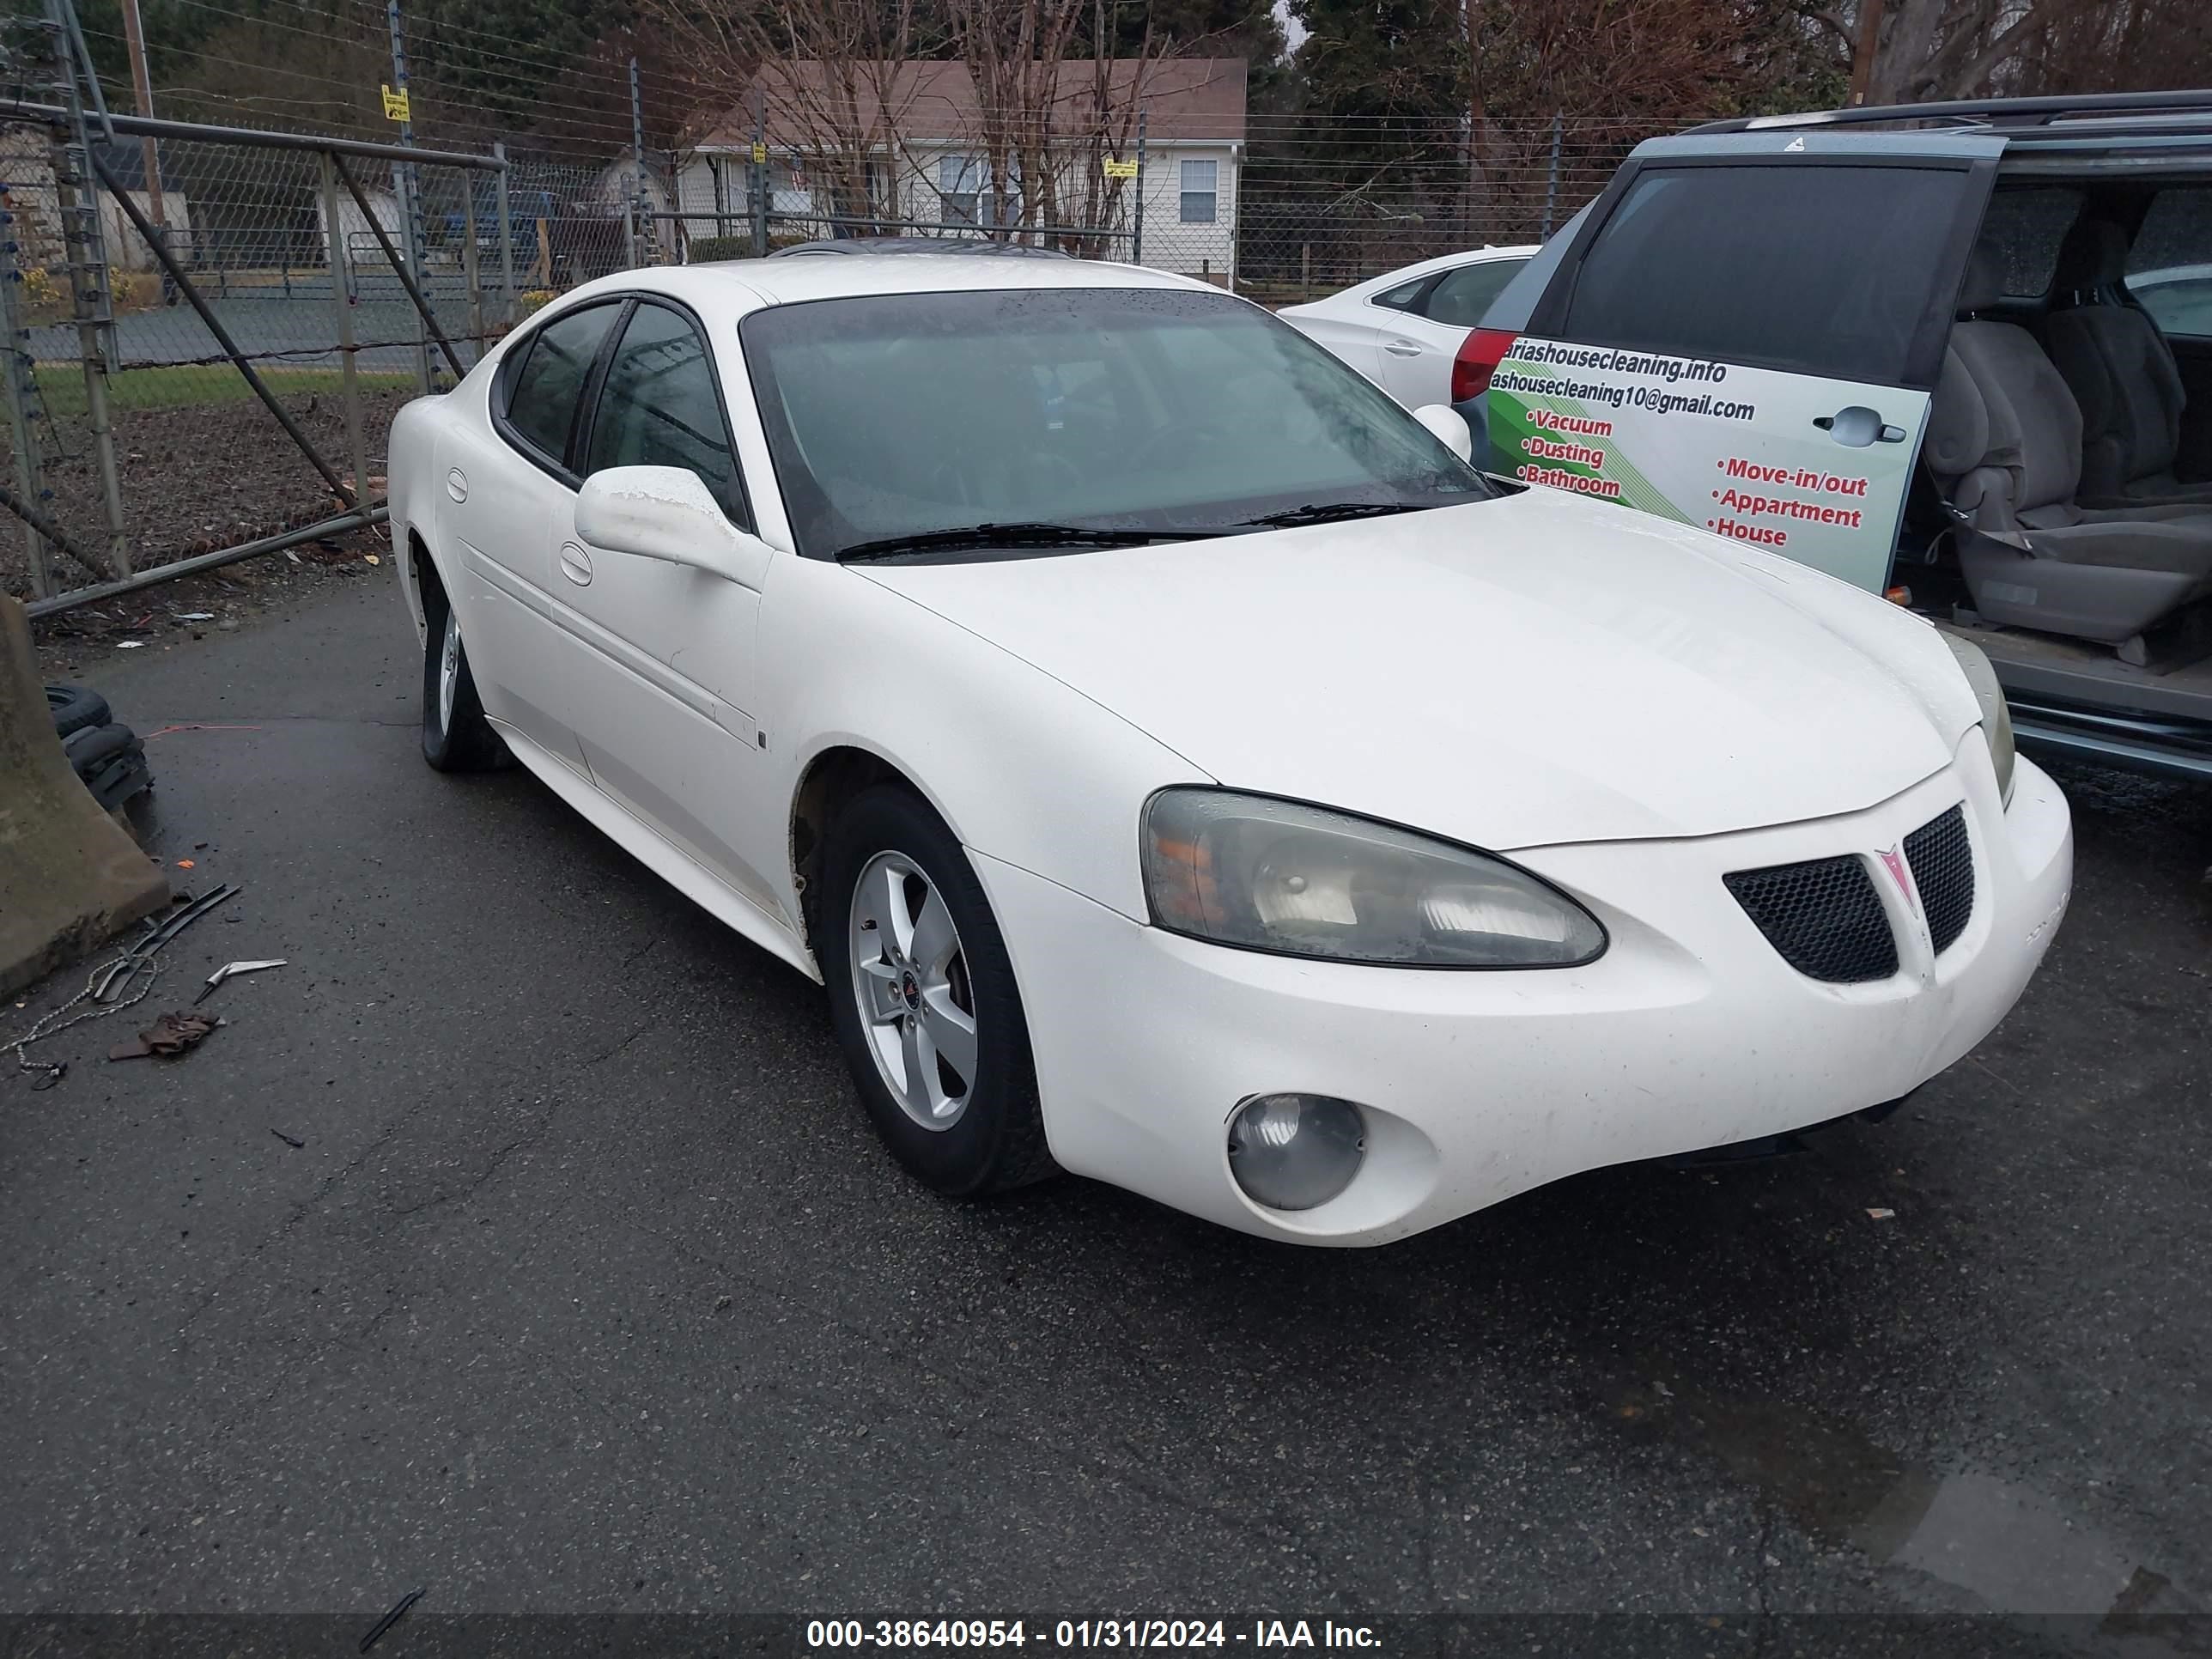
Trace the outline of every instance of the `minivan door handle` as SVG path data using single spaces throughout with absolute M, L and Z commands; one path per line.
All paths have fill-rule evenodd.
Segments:
M 1893 443 L 1902 442 L 1907 434 L 1903 428 L 1884 422 L 1879 412 L 1865 406 L 1848 406 L 1833 416 L 1815 417 L 1812 424 L 1828 433 L 1834 441 L 1849 447 L 1865 447 L 1875 442 Z
M 1395 356 L 1404 358 L 1416 357 L 1421 355 L 1424 348 L 1417 343 L 1401 338 L 1395 338 L 1384 343 L 1382 349 L 1387 353 Z

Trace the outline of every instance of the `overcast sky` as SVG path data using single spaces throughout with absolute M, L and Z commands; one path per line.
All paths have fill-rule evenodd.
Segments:
M 1284 29 L 1290 46 L 1295 49 L 1302 41 L 1307 31 L 1290 13 L 1285 0 L 1275 0 L 1275 13 Z

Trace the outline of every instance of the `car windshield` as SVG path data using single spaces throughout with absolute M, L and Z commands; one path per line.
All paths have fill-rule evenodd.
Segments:
M 745 318 L 741 339 L 799 549 L 813 557 L 896 554 L 908 538 L 933 538 L 932 557 L 1111 544 L 1099 532 L 1213 535 L 1277 514 L 1323 518 L 1456 504 L 1492 493 L 1478 474 L 1384 393 L 1289 327 L 1230 296 L 1172 289 L 1048 289 L 858 296 L 770 307 Z M 994 532 L 963 555 L 956 532 L 974 526 Z M 1010 526 L 1059 531 L 1025 542 Z

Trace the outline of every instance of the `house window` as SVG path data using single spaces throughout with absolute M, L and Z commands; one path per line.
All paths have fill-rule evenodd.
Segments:
M 981 156 L 941 156 L 938 165 L 938 188 L 940 198 L 940 222 L 948 225 L 976 225 L 978 208 L 985 168 Z
M 1217 222 L 1218 161 L 1186 159 L 1180 161 L 1180 222 L 1188 224 L 1211 224 Z

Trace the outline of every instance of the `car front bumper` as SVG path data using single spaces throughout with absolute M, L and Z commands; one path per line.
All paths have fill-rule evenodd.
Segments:
M 1247 1232 L 1316 1245 L 1372 1245 L 1406 1237 L 1579 1170 L 1783 1134 L 1904 1096 L 1970 1051 L 2014 1005 L 2049 945 L 2069 898 L 2073 851 L 2069 807 L 2048 775 L 2021 759 L 2009 808 L 2002 807 L 1978 729 L 1943 771 L 1872 809 L 1804 823 L 1690 840 L 1560 846 L 1514 853 L 1514 859 L 1573 894 L 1604 921 L 1612 944 L 1598 962 L 1577 969 L 1453 972 L 1339 964 L 1227 949 L 1149 927 L 1018 867 L 973 854 L 1013 957 L 1037 1063 L 1048 1138 L 1060 1164 Z M 1888 980 L 1852 986 L 1815 981 L 1790 968 L 1722 884 L 1726 872 L 1842 854 L 1863 856 L 1897 936 L 1900 970 Z M 1338 1096 L 1365 1109 L 1368 1157 L 1342 1194 L 1304 1212 L 1270 1212 L 1244 1197 L 1230 1174 L 1224 1126 L 1237 1103 L 1255 1094 L 1291 1091 Z M 1976 902 L 1964 933 L 1938 957 L 1912 901 L 1878 856 L 1954 805 L 1963 805 L 1974 850 Z

